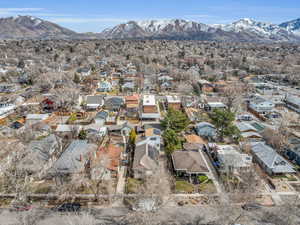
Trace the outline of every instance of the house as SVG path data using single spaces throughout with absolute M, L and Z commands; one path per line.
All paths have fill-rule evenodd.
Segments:
M 286 107 L 287 107 L 299 113 L 300 113 L 300 97 L 289 95 L 285 98 Z
M 93 123 L 88 125 L 87 125 L 83 127 L 83 131 L 84 130 L 87 132 L 87 136 L 88 138 L 94 136 L 99 137 L 103 137 L 107 135 L 108 134 L 108 130 L 107 127 L 106 127 L 101 124 Z
M 97 91 L 100 92 L 111 92 L 112 90 L 112 84 L 108 81 L 103 81 L 98 84 L 98 88 Z
M 206 80 L 198 80 L 199 88 L 200 86 L 201 91 L 206 93 L 211 92 L 215 91 L 214 90 L 214 85 L 208 81 Z
M 226 109 L 226 105 L 224 103 L 220 102 L 207 102 L 204 106 L 205 110 L 208 111 L 212 111 L 216 109 L 222 109 L 220 110 Z
M 241 133 L 246 132 L 257 132 L 257 129 L 250 124 L 251 123 L 243 122 L 238 122 L 235 124 L 238 129 Z
M 135 89 L 135 83 L 133 82 L 125 82 L 122 86 L 122 91 L 134 91 Z
M 12 93 L 17 91 L 17 89 L 16 85 L 7 83 L 1 83 L 0 86 L 0 93 Z
M 8 116 L 13 113 L 16 108 L 16 106 L 17 105 L 6 102 L 1 102 L 0 105 L 0 119 L 6 118 Z
M 158 107 L 156 103 L 156 100 L 154 95 L 145 95 L 143 96 L 142 107 L 142 111 L 140 117 L 143 120 L 156 120 L 160 118 L 160 113 Z
M 101 111 L 99 112 L 98 112 L 94 118 L 94 122 L 97 124 L 101 124 L 103 127 L 106 122 L 109 115 L 110 114 L 106 111 Z
M 292 165 L 280 155 L 274 149 L 262 142 L 254 142 L 256 143 L 251 143 L 251 149 L 254 156 L 255 161 L 257 161 L 260 165 L 269 175 L 273 175 L 289 173 L 295 173 L 295 171 Z
M 120 108 L 124 105 L 124 101 L 122 97 L 108 97 L 105 99 L 104 108 L 110 111 L 114 111 L 116 112 L 120 111 Z
M 14 122 L 9 126 L 14 129 L 19 129 L 25 125 L 23 123 L 19 121 L 16 121 Z
M 207 122 L 201 122 L 197 124 L 196 124 L 195 128 L 198 135 L 205 138 L 209 139 L 213 139 L 215 138 L 217 134 L 217 130 L 216 130 L 215 126 Z
M 158 80 L 160 83 L 169 82 L 173 81 L 175 79 L 167 75 L 163 75 L 159 77 Z
M 57 159 L 49 170 L 49 174 L 53 176 L 64 176 L 71 175 L 71 174 L 84 172 L 84 171 L 90 160 L 92 155 L 96 153 L 97 146 L 93 144 L 88 144 L 87 140 L 73 140 L 71 143 L 58 159 Z
M 143 113 L 157 113 L 158 111 L 157 105 L 156 104 L 156 100 L 154 95 L 144 95 L 143 98 L 142 107 L 143 105 Z
M 217 159 L 218 159 L 219 171 L 225 173 L 230 172 L 239 173 L 239 171 L 247 170 L 251 168 L 252 162 L 252 156 L 248 155 L 249 154 L 240 153 L 234 146 L 230 145 L 216 145 L 214 149 L 216 151 Z
M 26 119 L 26 125 L 29 126 L 30 126 L 36 123 L 46 120 L 49 116 L 48 114 L 27 114 Z
M 163 91 L 167 91 L 172 89 L 172 85 L 173 86 L 171 82 L 165 81 L 167 82 L 163 82 L 160 86 Z
M 129 96 L 127 96 L 125 97 L 125 101 L 126 107 L 127 108 L 133 105 L 135 107 L 139 105 L 139 95 L 137 94 Z
M 70 137 L 70 138 L 78 135 L 80 130 L 81 130 L 81 126 L 77 125 L 62 124 L 58 124 L 60 125 L 57 125 L 57 127 L 55 131 L 57 135 L 64 137 Z
M 104 166 L 110 172 L 110 176 L 116 177 L 119 171 L 120 161 L 122 152 L 122 148 L 112 144 L 107 145 L 109 146 L 101 147 L 99 148 L 96 154 L 96 161 L 101 161 L 102 159 L 102 164 L 106 164 L 101 166 Z M 93 164 L 96 164 L 95 159 Z M 96 175 L 95 172 L 97 171 L 94 171 L 93 174 Z
M 151 138 L 147 138 L 147 139 L 136 144 L 136 148 L 135 149 L 133 162 L 132 169 L 134 176 L 135 179 L 141 179 L 145 177 L 153 174 L 153 172 L 159 168 L 158 162 L 159 152 L 159 147 L 158 149 L 154 143 L 149 139 Z
M 181 151 L 177 150 L 179 151 L 174 151 L 171 156 L 172 160 L 173 167 L 178 177 L 179 176 L 194 176 L 203 175 L 208 175 L 210 171 L 209 171 L 207 163 L 201 152 L 197 151 Z
M 32 174 L 38 173 L 39 176 L 43 175 L 43 172 L 51 167 L 56 158 L 60 153 L 62 149 L 62 144 L 60 138 L 59 138 L 52 134 L 52 135 L 46 137 L 40 140 L 31 141 L 28 146 L 25 152 L 25 157 L 23 157 L 21 161 L 18 165 L 19 169 L 25 170 L 26 171 L 31 174 L 34 173 Z
M 289 139 L 289 147 L 286 149 L 285 154 L 289 159 L 299 166 L 300 166 L 300 138 L 297 137 L 293 137 Z
M 130 96 L 126 96 L 125 98 L 126 110 L 126 116 L 130 118 L 135 118 L 136 120 L 139 116 L 139 95 L 134 95 Z
M 150 127 L 149 128 L 145 128 L 145 137 L 160 136 L 161 136 L 162 132 L 161 130 L 156 128 Z
M 249 101 L 248 108 L 254 112 L 254 113 L 259 114 L 265 115 L 273 111 L 275 106 L 275 104 L 271 101 L 267 100 L 262 97 L 258 95 L 257 95 L 250 99 Z
M 103 71 L 104 72 L 100 72 L 99 75 L 100 78 L 106 78 L 107 76 L 107 72 Z
M 78 72 L 81 76 L 85 77 L 91 75 L 91 69 L 86 67 L 81 68 L 77 69 L 77 74 Z
M 114 125 L 108 126 L 108 129 L 110 133 L 113 133 L 121 135 L 129 136 L 131 131 L 134 127 L 127 122 L 124 123 L 120 125 Z
M 242 115 L 238 115 L 237 119 L 240 121 L 249 121 L 253 120 L 253 116 L 249 114 L 240 114 Z
M 238 122 L 235 124 L 238 129 L 239 130 L 241 135 L 244 140 L 253 141 L 260 141 L 262 138 L 263 137 L 259 134 L 257 129 L 249 123 L 245 122 Z
M 87 96 L 86 99 L 86 108 L 89 110 L 95 110 L 103 106 L 104 104 L 104 97 L 101 95 L 97 95 L 93 96 Z
M 223 80 L 219 80 L 219 81 L 214 82 L 214 90 L 217 92 L 224 92 L 226 88 L 228 85 L 228 83 L 227 82 Z
M 51 112 L 55 110 L 56 106 L 55 101 L 53 98 L 48 97 L 46 98 L 41 102 L 41 106 L 43 110 L 43 111 L 47 112 Z
M 167 107 L 169 108 L 173 108 L 175 110 L 180 110 L 181 108 L 181 101 L 179 97 L 177 96 L 166 96 L 167 102 Z

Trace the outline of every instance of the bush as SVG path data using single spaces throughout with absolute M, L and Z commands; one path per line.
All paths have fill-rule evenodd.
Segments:
M 202 183 L 208 180 L 208 177 L 205 175 L 201 175 L 197 177 L 199 178 L 197 179 L 201 182 L 199 183 Z

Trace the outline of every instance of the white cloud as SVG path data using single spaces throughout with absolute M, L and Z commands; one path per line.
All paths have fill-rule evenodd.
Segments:
M 114 18 L 87 18 L 69 17 L 62 17 L 54 18 L 56 17 L 48 19 L 52 21 L 52 22 L 61 23 L 78 23 L 76 24 L 85 23 L 120 23 L 128 21 L 128 19 Z
M 0 8 L 0 16 L 13 16 L 17 14 L 31 14 L 37 12 L 43 11 L 45 9 L 41 8 Z
M 215 17 L 210 15 L 204 14 L 194 14 L 190 15 L 186 15 L 183 17 L 194 18 L 211 18 Z

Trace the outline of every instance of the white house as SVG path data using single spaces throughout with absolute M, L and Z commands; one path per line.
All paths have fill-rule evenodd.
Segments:
M 256 112 L 256 113 L 265 115 L 273 111 L 275 106 L 275 105 L 272 101 L 264 99 L 263 97 L 256 95 L 258 96 L 256 96 L 250 100 L 249 104 L 249 108 Z
M 300 113 L 300 97 L 290 95 L 288 96 L 287 96 L 285 100 L 286 106 L 287 107 L 299 113 Z

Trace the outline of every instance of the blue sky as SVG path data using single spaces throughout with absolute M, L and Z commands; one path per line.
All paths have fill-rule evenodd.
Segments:
M 54 22 L 79 32 L 88 32 L 86 31 L 98 32 L 108 27 L 111 27 L 117 24 L 131 20 L 158 19 L 162 19 L 181 18 L 209 24 L 222 23 L 229 23 L 241 18 L 252 18 L 258 20 L 275 23 L 285 22 L 300 17 L 300 0 L 294 0 L 218 0 L 132 0 L 0 0 L 0 17 L 5 17 L 19 15 L 31 15 Z

